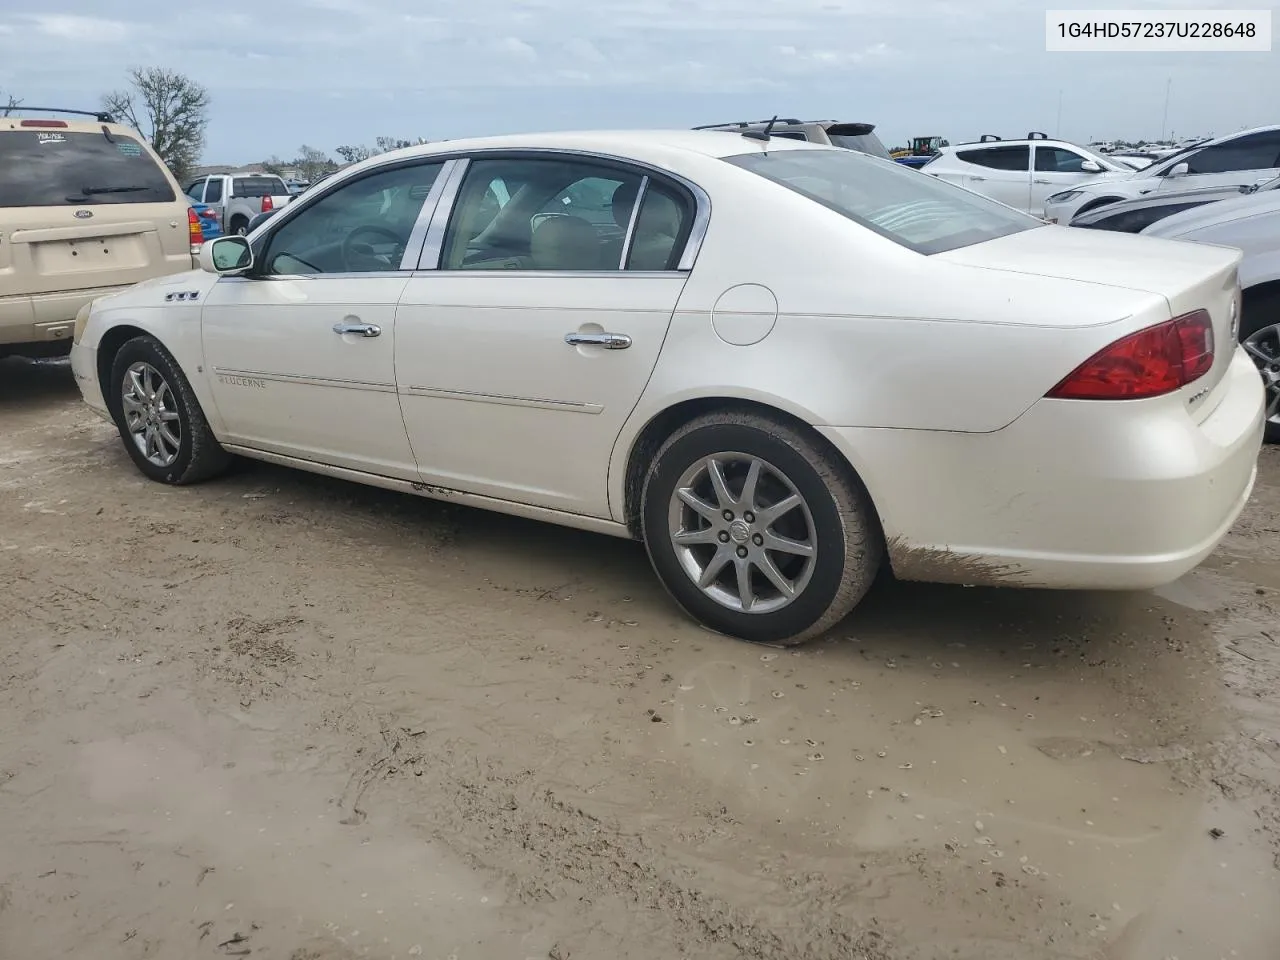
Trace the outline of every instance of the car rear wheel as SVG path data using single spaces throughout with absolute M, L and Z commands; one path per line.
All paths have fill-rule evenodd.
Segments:
M 642 491 L 642 533 L 653 567 L 670 594 L 691 616 L 710 629 L 753 642 L 794 645 L 822 633 L 843 618 L 865 595 L 879 570 L 884 541 L 868 497 L 845 463 L 794 426 L 749 412 L 726 411 L 700 417 L 678 430 L 662 445 L 649 468 Z
M 1280 444 L 1280 292 L 1271 292 L 1259 296 L 1246 299 L 1240 333 L 1241 342 L 1260 373 L 1266 386 L 1267 420 L 1265 435 L 1267 442 Z
M 176 485 L 191 484 L 217 475 L 229 465 L 231 457 L 216 441 L 191 387 L 176 361 L 159 341 L 149 336 L 140 336 L 125 342 L 112 361 L 110 406 L 126 450 L 141 472 L 154 481 Z
M 233 235 L 245 236 L 248 232 L 249 226 L 249 221 L 242 217 L 237 217 L 232 219 L 229 225 L 230 231 Z

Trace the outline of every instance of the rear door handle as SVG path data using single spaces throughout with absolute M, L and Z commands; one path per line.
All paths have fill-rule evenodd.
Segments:
M 985 181 L 987 178 L 981 176 L 971 175 L 967 177 L 971 181 L 978 182 Z
M 1038 184 L 1047 185 L 1052 182 L 1044 179 L 1034 179 L 1032 183 Z
M 565 335 L 564 339 L 567 344 L 576 346 L 583 345 L 601 346 L 611 350 L 626 349 L 632 345 L 632 338 L 626 334 L 606 333 L 592 333 L 572 332 Z
M 343 321 L 333 325 L 333 332 L 339 335 L 352 334 L 366 338 L 380 337 L 381 331 L 380 325 L 347 321 Z

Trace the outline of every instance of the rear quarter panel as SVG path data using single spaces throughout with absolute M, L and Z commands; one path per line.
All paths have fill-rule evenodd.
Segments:
M 1021 274 L 1001 276 L 914 253 L 780 187 L 752 190 L 750 203 L 712 194 L 713 211 L 704 244 L 680 300 L 655 371 L 615 447 L 610 473 L 611 503 L 622 504 L 625 462 L 643 425 L 675 403 L 699 397 L 735 398 L 774 406 L 814 425 L 970 432 L 994 432 L 1016 419 L 1076 366 L 1102 346 L 1135 328 L 1169 318 L 1167 301 L 1156 295 Z M 766 286 L 779 303 L 775 323 L 763 340 L 746 346 L 731 345 L 716 332 L 727 319 L 715 307 L 722 294 L 741 283 Z

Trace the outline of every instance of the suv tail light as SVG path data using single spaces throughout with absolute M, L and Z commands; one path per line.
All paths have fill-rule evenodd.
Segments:
M 194 208 L 188 207 L 190 250 L 192 256 L 198 256 L 201 248 L 204 242 L 203 232 L 199 217 Z
M 40 128 L 59 128 L 64 129 L 69 126 L 65 121 L 57 120 L 40 120 L 28 119 L 19 121 L 19 127 Z
M 1087 360 L 1045 395 L 1052 399 L 1107 400 L 1141 399 L 1172 393 L 1209 372 L 1214 360 L 1214 337 L 1211 319 L 1206 311 L 1198 310 L 1136 332 L 1109 345 Z
M 274 210 L 274 204 L 271 195 L 264 195 L 262 201 L 261 212 L 265 213 Z

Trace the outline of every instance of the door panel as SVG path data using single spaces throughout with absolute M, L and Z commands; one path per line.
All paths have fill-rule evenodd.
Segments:
M 1020 210 L 1028 210 L 1030 206 L 1031 176 L 1030 162 L 1031 150 L 1026 144 L 983 147 L 958 151 L 956 155 L 964 169 L 957 182 L 962 186 Z
M 202 317 L 205 360 L 216 404 L 231 442 L 333 465 L 415 480 L 416 466 L 406 435 L 394 387 L 395 308 L 408 276 L 347 277 L 312 277 L 261 279 L 223 278 L 207 294 Z M 378 336 L 334 332 L 335 324 L 374 324 Z
M 1091 178 L 1097 174 L 1083 171 L 1082 165 L 1087 157 L 1062 147 L 1036 145 L 1034 151 L 1032 180 L 1028 212 L 1038 216 L 1044 216 L 1044 203 L 1048 196 L 1067 189 L 1072 185 Z
M 656 362 L 685 279 L 683 274 L 617 273 L 600 277 L 469 272 L 420 272 L 408 282 L 397 317 L 396 372 L 404 418 L 425 483 L 597 517 L 608 517 L 607 470 L 613 443 L 635 405 Z M 622 334 L 632 341 L 624 349 L 566 343 L 566 334 Z

